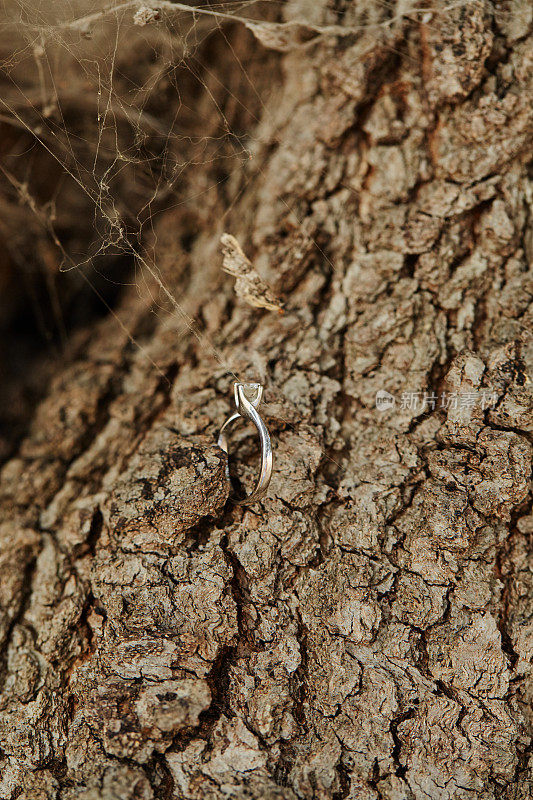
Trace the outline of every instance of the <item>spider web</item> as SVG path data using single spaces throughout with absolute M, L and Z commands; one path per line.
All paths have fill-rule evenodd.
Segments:
M 65 336 L 57 274 L 50 279 L 51 262 L 57 262 L 56 272 L 76 271 L 78 280 L 88 282 L 100 296 L 102 282 L 117 280 L 105 265 L 122 256 L 136 261 L 134 281 L 140 289 L 156 284 L 159 297 L 153 297 L 154 310 L 177 314 L 188 330 L 215 354 L 214 345 L 201 333 L 198 321 L 189 316 L 160 271 L 155 260 L 155 226 L 159 212 L 180 206 L 196 208 L 213 195 L 223 196 L 225 217 L 243 192 L 256 142 L 251 132 L 264 112 L 271 87 L 257 69 L 265 54 L 257 44 L 257 57 L 239 54 L 231 28 L 241 25 L 270 40 L 288 26 L 280 21 L 285 4 L 276 0 L 188 4 L 162 0 L 151 2 L 127 0 L 96 4 L 82 1 L 49 3 L 42 0 L 7 0 L 0 29 L 2 94 L 0 122 L 12 129 L 0 166 L 7 186 L 32 213 L 56 252 L 47 251 L 43 272 L 48 275 L 49 299 L 59 331 Z M 312 17 L 313 3 L 299 3 L 309 18 L 292 29 L 294 42 L 332 33 L 342 35 L 393 26 L 406 17 L 426 12 L 412 4 L 377 0 L 358 9 L 356 3 L 330 2 L 331 25 L 321 26 Z M 4 222 L 5 243 L 17 262 L 20 244 Z
M 66 336 L 57 286 L 59 273 L 73 271 L 103 299 L 102 281 L 114 281 L 113 271 L 105 267 L 122 256 L 136 260 L 135 282 L 141 292 L 156 284 L 160 297 L 152 296 L 154 310 L 162 311 L 161 296 L 203 345 L 214 352 L 161 274 L 154 260 L 156 216 L 164 209 L 202 204 L 208 195 L 223 191 L 228 180 L 242 172 L 251 155 L 243 142 L 244 120 L 229 119 L 224 108 L 229 96 L 242 115 L 258 120 L 256 115 L 216 74 L 216 64 L 206 64 L 206 41 L 238 12 L 257 3 L 227 3 L 211 9 L 190 9 L 182 4 L 163 10 L 157 5 L 152 9 L 137 2 L 117 3 L 94 10 L 94 3 L 17 3 L 7 6 L 2 27 L 2 75 L 4 87 L 0 101 L 3 108 L 0 122 L 12 129 L 0 168 L 8 187 L 29 210 L 45 233 L 39 240 L 54 244 L 42 271 L 55 273 L 48 282 L 49 298 L 58 329 Z M 4 239 L 15 261 L 32 256 L 4 222 Z M 263 103 L 245 66 L 239 62 L 253 91 L 257 106 Z M 234 58 L 238 58 L 225 31 L 221 33 Z M 44 173 L 50 180 L 43 186 Z
M 377 0 L 360 5 L 335 0 L 328 4 L 329 24 L 313 18 L 313 3 L 302 0 L 289 4 L 298 22 L 282 22 L 285 3 L 274 0 L 192 4 L 133 0 L 94 3 L 82 0 L 49 3 L 42 0 L 6 0 L 0 20 L 0 123 L 3 138 L 0 232 L 10 257 L 31 290 L 34 271 L 44 276 L 47 297 L 35 297 L 34 310 L 46 330 L 45 303 L 52 312 L 56 331 L 65 342 L 70 334 L 63 309 L 82 284 L 89 286 L 158 372 L 163 373 L 114 310 L 109 286 L 133 284 L 156 314 L 175 317 L 178 335 L 188 332 L 228 373 L 238 377 L 195 316 L 187 311 L 173 282 L 157 261 L 158 222 L 163 211 L 182 209 L 184 250 L 208 208 L 213 208 L 215 230 L 230 215 L 255 171 L 260 170 L 258 122 L 268 111 L 268 99 L 275 86 L 281 59 L 279 51 L 306 45 L 321 36 L 356 36 L 369 31 L 380 32 L 428 12 L 412 2 L 400 3 Z M 301 224 L 295 209 L 282 198 L 296 225 Z M 269 46 L 270 69 L 266 69 L 264 42 Z M 243 46 L 242 28 L 248 29 L 248 46 Z
M 45 3 L 41 0 L 7 0 L 0 29 L 2 93 L 0 123 L 12 129 L 0 168 L 11 193 L 8 204 L 23 203 L 35 218 L 29 223 L 39 240 L 37 259 L 26 241 L 23 247 L 4 222 L 4 239 L 14 261 L 34 261 L 47 277 L 48 297 L 58 331 L 65 337 L 60 273 L 75 272 L 74 286 L 85 281 L 105 300 L 105 282 L 135 282 L 141 292 L 158 287 L 151 300 L 156 313 L 173 313 L 220 363 L 224 361 L 195 318 L 189 316 L 156 261 L 156 224 L 160 212 L 181 206 L 192 212 L 211 202 L 224 217 L 229 214 L 254 169 L 249 169 L 256 143 L 252 131 L 265 111 L 272 87 L 259 68 L 265 52 L 256 40 L 256 56 L 240 52 L 235 26 L 249 27 L 258 38 L 275 39 L 279 31 L 288 34 L 287 23 L 280 23 L 284 4 L 275 0 L 194 4 L 124 0 L 110 3 L 72 2 Z M 329 33 L 347 34 L 393 26 L 405 15 L 420 12 L 410 3 L 402 10 L 393 2 L 378 0 L 357 13 L 351 3 L 331 2 L 331 25 L 321 26 L 311 18 L 291 29 L 295 45 Z M 135 274 L 122 275 L 112 266 L 122 259 L 136 264 Z M 308 16 L 313 4 L 301 3 Z M 346 27 L 338 27 L 342 16 Z

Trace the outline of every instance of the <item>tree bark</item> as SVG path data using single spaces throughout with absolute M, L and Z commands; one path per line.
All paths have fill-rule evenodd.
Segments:
M 0 698 L 0 797 L 57 800 L 256 798 L 351 798 L 355 800 L 446 800 L 532 797 L 533 649 L 530 476 L 533 421 L 533 254 L 527 169 L 532 133 L 530 11 L 522 2 L 432 4 L 423 12 L 393 6 L 291 0 L 284 7 L 286 25 L 228 25 L 224 34 L 241 55 L 260 53 L 273 93 L 246 122 L 250 159 L 241 175 L 178 208 L 168 201 L 143 246 L 157 268 L 149 286 L 167 310 L 154 315 L 149 294 L 127 289 L 114 313 L 77 332 L 61 365 L 57 367 L 16 452 L 3 466 L 0 571 L 2 690 Z M 218 429 L 230 411 L 234 377 L 265 383 L 264 416 L 273 439 L 275 466 L 268 497 L 251 509 L 230 504 L 225 455 L 215 445 Z M 230 232 L 283 305 L 283 313 L 254 308 L 235 295 L 233 278 L 222 272 L 219 239 Z M 236 57 L 213 32 L 217 56 L 234 100 L 253 95 Z M 255 476 L 257 442 L 238 427 L 238 460 L 246 482 Z M 194 186 L 209 188 L 211 163 L 193 171 Z M 374 396 L 382 389 L 397 398 L 394 407 L 377 410 Z M 442 408 L 443 393 L 472 401 Z M 195 323 L 192 334 L 171 297 Z M 413 399 L 435 394 L 436 409 Z

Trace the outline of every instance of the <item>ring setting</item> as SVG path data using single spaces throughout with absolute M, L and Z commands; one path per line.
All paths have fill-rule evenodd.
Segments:
M 226 431 L 231 424 L 240 418 L 249 419 L 255 426 L 259 435 L 261 450 L 261 462 L 259 476 L 254 490 L 246 497 L 239 496 L 234 490 L 231 496 L 233 502 L 243 505 L 249 505 L 258 501 L 266 494 L 271 478 L 273 463 L 272 447 L 269 433 L 257 409 L 261 402 L 263 394 L 263 386 L 259 383 L 247 383 L 235 382 L 234 387 L 234 397 L 236 410 L 225 422 L 220 431 L 217 444 L 220 448 L 229 455 L 228 443 Z M 229 478 L 229 465 L 227 471 Z

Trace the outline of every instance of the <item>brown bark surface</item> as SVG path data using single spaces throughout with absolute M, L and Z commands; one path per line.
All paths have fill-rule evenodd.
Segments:
M 1 473 L 0 580 L 0 797 L 51 800 L 298 798 L 369 800 L 525 800 L 532 796 L 533 520 L 529 498 L 533 421 L 533 243 L 527 168 L 532 134 L 530 8 L 521 2 L 430 3 L 424 12 L 393 4 L 292 0 L 283 7 L 285 24 L 205 23 L 203 95 L 183 67 L 183 102 L 209 108 L 214 95 L 227 118 L 238 121 L 252 156 L 243 171 L 218 186 L 214 159 L 183 172 L 187 204 L 166 200 L 143 240 L 145 259 L 158 267 L 149 289 L 168 312 L 155 314 L 151 294 L 128 288 L 113 313 L 77 331 Z M 229 505 L 225 455 L 215 446 L 216 432 L 230 411 L 233 376 L 266 383 L 264 413 L 275 447 L 275 470 L 267 499 L 250 509 Z M 228 231 L 283 307 L 283 314 L 251 305 L 223 270 L 219 238 Z M 375 410 L 375 393 L 379 391 L 489 393 L 490 407 Z M 257 443 L 243 428 L 238 460 L 248 481 L 254 476 Z M 159 114 L 172 116 L 177 98 L 169 93 Z M 145 10 L 146 30 L 166 25 Z M 259 104 L 254 87 L 270 88 L 269 100 Z M 195 321 L 193 334 L 172 299 Z M 192 139 L 185 158 L 196 161 Z

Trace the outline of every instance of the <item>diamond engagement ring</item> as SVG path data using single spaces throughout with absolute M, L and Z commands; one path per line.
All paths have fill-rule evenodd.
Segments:
M 261 450 L 261 463 L 259 477 L 254 491 L 247 496 L 243 497 L 233 493 L 231 497 L 232 501 L 238 504 L 248 505 L 256 502 L 264 496 L 270 483 L 273 461 L 271 442 L 268 431 L 257 409 L 260 404 L 263 393 L 263 386 L 258 383 L 235 383 L 234 384 L 234 394 L 236 410 L 226 421 L 220 430 L 217 445 L 228 454 L 228 444 L 226 430 L 230 424 L 242 417 L 251 420 L 257 429 L 260 438 Z

